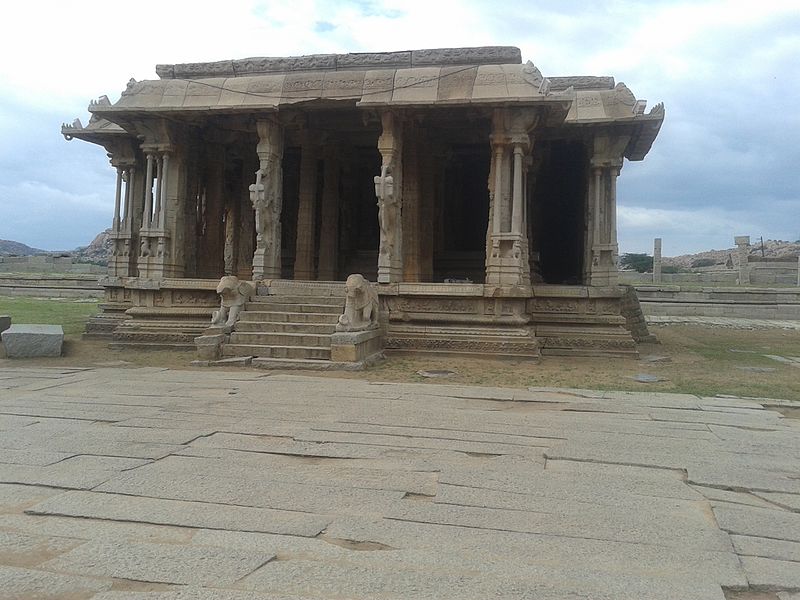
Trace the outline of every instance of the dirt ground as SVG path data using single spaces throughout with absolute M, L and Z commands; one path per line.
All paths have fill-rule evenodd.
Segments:
M 769 357 L 800 357 L 800 331 L 775 329 L 746 330 L 690 325 L 663 325 L 651 328 L 662 343 L 639 345 L 640 359 L 615 358 L 542 357 L 539 362 L 429 356 L 392 356 L 377 366 L 362 372 L 301 372 L 314 375 L 386 381 L 420 382 L 520 387 L 536 386 L 581 388 L 607 390 L 643 390 L 687 393 L 710 396 L 720 394 L 755 397 L 800 399 L 800 363 L 784 362 Z M 85 340 L 74 334 L 66 337 L 63 357 L 51 359 L 0 360 L 0 365 L 94 366 L 155 366 L 191 370 L 190 362 L 197 357 L 193 352 L 110 350 L 103 341 Z M 445 377 L 427 378 L 417 373 L 423 370 L 446 370 L 454 373 Z M 640 374 L 657 377 L 660 381 L 645 383 L 636 382 L 633 377 Z

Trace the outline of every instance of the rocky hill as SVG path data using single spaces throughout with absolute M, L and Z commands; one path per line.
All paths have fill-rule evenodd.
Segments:
M 721 250 L 713 250 L 697 253 L 663 258 L 662 264 L 684 268 L 691 268 L 700 261 L 710 265 L 725 265 L 729 255 L 736 261 L 737 248 L 733 247 Z M 763 244 L 763 259 L 784 259 L 788 261 L 796 261 L 800 251 L 800 242 L 792 242 L 776 240 L 765 240 Z M 762 258 L 762 246 L 759 239 L 750 247 L 750 255 L 754 261 Z
M 111 254 L 112 246 L 112 241 L 110 237 L 111 230 L 107 229 L 96 236 L 88 246 L 77 248 L 70 253 L 78 262 L 88 262 L 98 264 L 106 265 Z
M 46 251 L 30 247 L 25 244 L 19 242 L 8 240 L 4 240 L 0 239 L 0 256 L 25 256 L 47 254 Z

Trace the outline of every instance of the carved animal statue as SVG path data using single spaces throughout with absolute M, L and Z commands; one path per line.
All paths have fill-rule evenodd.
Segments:
M 339 318 L 336 330 L 345 332 L 360 331 L 376 328 L 378 324 L 379 305 L 377 292 L 361 274 L 350 274 L 346 281 L 346 300 L 344 313 Z
M 223 325 L 229 327 L 233 326 L 238 319 L 241 309 L 255 291 L 255 287 L 253 283 L 245 281 L 241 281 L 235 276 L 225 276 L 221 278 L 216 290 L 221 299 L 220 309 L 214 312 L 212 319 L 212 325 Z

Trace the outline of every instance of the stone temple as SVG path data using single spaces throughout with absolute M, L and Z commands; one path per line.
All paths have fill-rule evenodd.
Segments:
M 635 355 L 635 336 L 625 327 L 625 290 L 617 280 L 616 181 L 625 160 L 643 160 L 658 133 L 665 113 L 661 103 L 648 111 L 626 86 L 607 76 L 546 77 L 514 47 L 479 47 L 235 60 L 156 66 L 159 80 L 130 81 L 116 104 L 104 96 L 90 104 L 91 121 L 64 126 L 61 134 L 104 146 L 117 173 L 112 231 L 114 243 L 101 314 L 88 324 L 87 333 L 106 336 L 114 346 L 194 348 L 218 305 L 217 284 L 226 275 L 254 282 L 255 293 L 242 308 L 236 324 L 218 332 L 217 355 L 289 362 L 331 360 L 331 335 L 344 306 L 344 282 L 350 274 L 362 274 L 377 292 L 380 317 L 371 350 L 462 353 L 524 357 L 544 355 Z

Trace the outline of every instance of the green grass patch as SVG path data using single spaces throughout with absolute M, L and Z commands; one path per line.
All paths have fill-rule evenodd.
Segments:
M 94 299 L 54 299 L 19 297 L 0 297 L 0 314 L 7 314 L 11 316 L 13 324 L 33 323 L 38 324 L 51 324 L 62 325 L 66 335 L 76 335 L 83 332 L 87 320 L 98 312 L 98 301 Z

